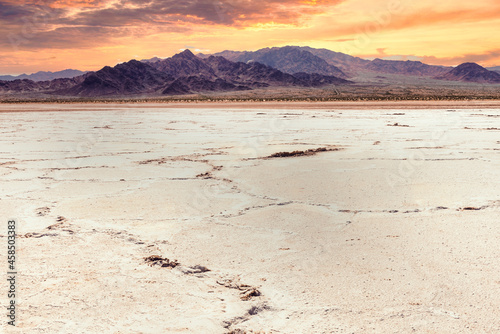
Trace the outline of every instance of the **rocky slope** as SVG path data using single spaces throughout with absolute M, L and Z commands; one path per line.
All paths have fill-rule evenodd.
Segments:
M 329 64 L 337 67 L 347 74 L 351 76 L 356 74 L 368 64 L 370 63 L 370 61 L 359 57 L 355 57 L 341 52 L 337 52 L 323 48 L 319 49 L 308 47 L 295 47 L 303 50 L 308 51 L 314 55 L 323 59 Z
M 220 56 L 235 62 L 258 62 L 280 70 L 290 74 L 301 72 L 310 73 L 315 73 L 343 78 L 347 77 L 345 73 L 337 67 L 328 63 L 323 59 L 315 55 L 308 51 L 292 46 L 278 47 L 261 49 L 254 52 L 246 52 L 224 51 L 213 55 Z

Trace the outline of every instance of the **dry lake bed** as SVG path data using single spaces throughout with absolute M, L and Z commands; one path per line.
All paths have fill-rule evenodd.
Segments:
M 4 222 L 0 236 L 2 262 L 7 263 L 7 220 L 17 219 L 17 327 L 8 326 L 5 314 L 1 330 L 10 333 L 486 333 L 500 333 L 500 108 L 436 108 L 432 109 L 390 108 L 336 108 L 334 104 L 319 108 L 279 107 L 197 106 L 76 104 L 66 105 L 0 105 L 0 211 Z M 7 280 L 1 279 L 2 306 L 7 306 Z

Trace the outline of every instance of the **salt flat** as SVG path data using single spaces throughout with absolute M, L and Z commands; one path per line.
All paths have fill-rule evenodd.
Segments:
M 216 105 L 190 106 L 104 105 L 0 105 L 0 156 L 1 188 L 0 210 L 4 220 L 17 217 L 19 240 L 18 325 L 14 330 L 2 322 L 3 329 L 13 333 L 273 333 L 494 333 L 500 332 L 500 154 L 500 108 L 451 109 L 366 108 L 348 109 L 325 105 L 320 108 L 298 108 L 294 105 L 245 107 Z M 180 263 L 175 268 L 148 265 L 144 259 L 154 254 Z M 269 158 L 273 153 L 327 148 L 316 154 Z M 6 292 L 6 282 L 2 281 L 0 289 Z M 6 244 L 5 228 L 0 239 Z

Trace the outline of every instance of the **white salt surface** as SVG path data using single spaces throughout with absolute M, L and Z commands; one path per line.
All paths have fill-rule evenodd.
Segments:
M 27 107 L 0 105 L 0 211 L 5 222 L 11 217 L 18 219 L 18 327 L 12 328 L 2 321 L 3 331 L 11 333 L 226 333 L 238 330 L 253 333 L 500 333 L 500 153 L 500 110 L 374 110 L 296 109 L 174 108 L 133 105 L 31 105 Z M 338 149 L 305 156 L 262 159 L 274 153 L 321 148 Z M 143 259 L 154 254 L 181 263 L 175 268 L 149 267 Z M 241 300 L 247 285 L 257 289 L 261 295 Z M 203 273 L 189 273 L 196 264 L 211 270 Z M 6 227 L 0 239 L 6 245 Z M 0 291 L 7 291 L 4 279 Z

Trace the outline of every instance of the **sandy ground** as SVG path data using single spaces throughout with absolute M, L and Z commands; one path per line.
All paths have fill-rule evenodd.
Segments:
M 326 109 L 370 110 L 385 109 L 475 109 L 479 108 L 484 109 L 500 109 L 500 100 L 438 100 L 430 101 L 424 100 L 408 101 L 328 101 L 324 102 L 290 101 L 248 101 L 236 102 L 228 100 L 226 101 L 194 101 L 184 102 L 166 101 L 162 103 L 147 102 L 139 103 L 130 103 L 124 102 L 116 103 L 112 101 L 105 103 L 93 103 L 82 104 L 69 101 L 56 104 L 46 103 L 39 104 L 33 103 L 19 103 L 13 104 L 5 103 L 1 105 L 0 112 L 11 112 L 18 111 L 22 112 L 33 111 L 37 112 L 46 111 L 75 111 L 88 110 L 89 106 L 92 106 L 92 110 L 107 110 L 110 108 L 144 108 L 153 109 L 176 108 L 185 108 L 190 109 L 194 108 L 225 109 L 297 109 L 317 109 L 321 110 Z
M 500 110 L 491 105 L 440 105 L 438 109 L 394 105 L 391 110 L 351 104 L 351 111 L 336 105 L 315 108 L 293 105 L 219 106 L 98 105 L 0 105 L 0 154 L 1 190 L 0 207 L 5 225 L 8 218 L 18 218 L 18 327 L 12 328 L 2 321 L 2 329 L 9 333 L 448 333 L 500 333 L 500 153 Z M 266 159 L 273 153 L 321 148 L 330 150 L 309 155 Z M 152 255 L 179 261 L 175 268 L 148 265 L 144 259 Z M 5 306 L 7 286 L 3 279 L 0 288 Z M 7 244 L 5 227 L 0 242 Z

